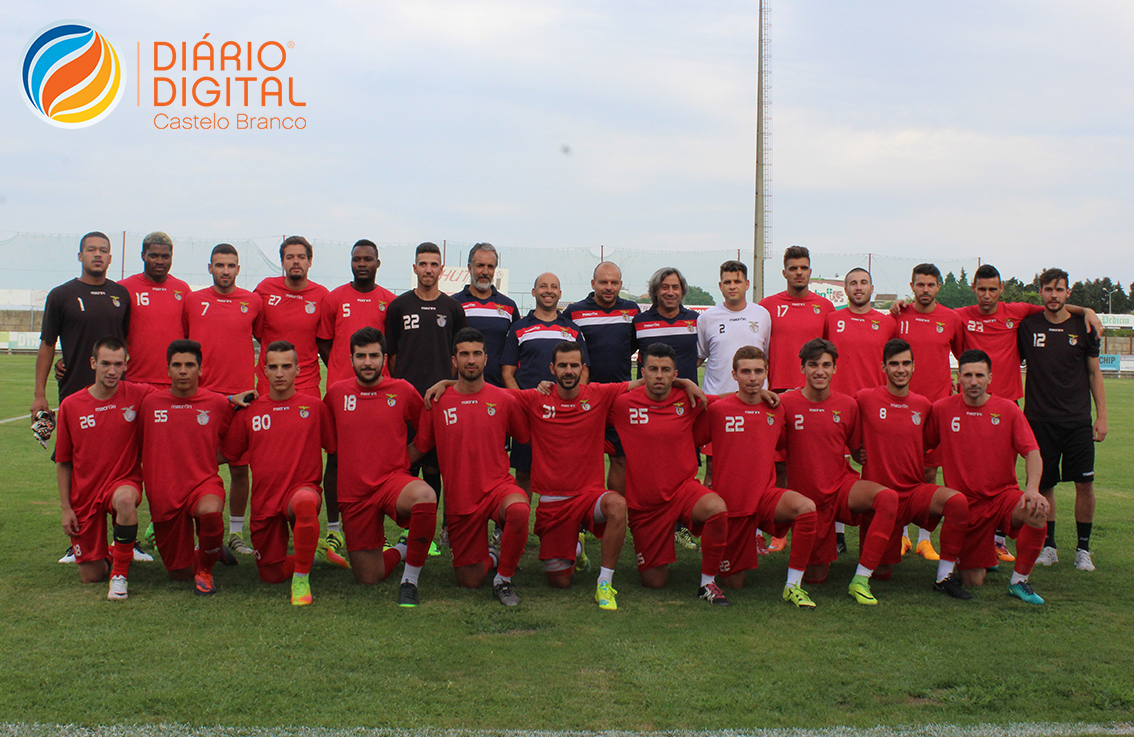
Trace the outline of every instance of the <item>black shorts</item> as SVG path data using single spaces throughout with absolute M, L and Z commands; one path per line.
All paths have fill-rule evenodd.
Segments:
M 530 444 L 524 444 L 512 439 L 511 446 L 511 467 L 517 471 L 530 472 L 532 463 L 532 448 Z
M 1054 488 L 1060 481 L 1089 483 L 1094 481 L 1094 462 L 1095 452 L 1092 422 L 1049 422 L 1028 420 L 1039 446 L 1043 463 L 1043 472 L 1040 482 L 1040 489 Z
M 625 453 L 617 432 L 614 427 L 608 426 L 605 431 L 604 452 L 611 457 L 625 457 Z

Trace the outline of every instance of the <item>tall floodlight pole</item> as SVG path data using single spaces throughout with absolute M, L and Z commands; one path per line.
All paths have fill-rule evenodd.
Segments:
M 752 286 L 753 292 L 753 301 L 760 301 L 764 295 L 764 263 L 771 243 L 770 234 L 770 147 L 766 145 L 770 134 L 769 127 L 771 87 L 770 80 L 770 0 L 760 0 L 758 46 L 758 77 L 755 186 L 754 251 Z

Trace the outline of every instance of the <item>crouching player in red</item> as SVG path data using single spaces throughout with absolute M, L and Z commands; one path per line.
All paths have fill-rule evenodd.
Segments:
M 668 576 L 668 565 L 676 560 L 673 529 L 679 521 L 702 539 L 702 561 L 699 597 L 713 604 L 726 606 L 730 603 L 716 582 L 728 536 L 728 512 L 723 499 L 696 480 L 697 462 L 693 426 L 704 406 L 689 401 L 686 393 L 672 390 L 677 375 L 676 354 L 671 346 L 655 342 L 646 349 L 642 374 L 646 381 L 643 387 L 617 397 L 607 419 L 621 437 L 627 460 L 626 500 L 629 510 L 629 524 L 643 587 L 658 589 L 665 586 Z
M 754 346 L 743 346 L 733 355 L 732 374 L 738 385 L 738 393 L 712 403 L 696 422 L 698 444 L 711 440 L 714 450 L 713 487 L 728 507 L 728 541 L 720 567 L 721 583 L 728 588 L 741 588 L 745 581 L 745 571 L 758 568 L 756 529 L 770 531 L 775 538 L 784 538 L 791 529 L 792 535 L 786 585 L 781 598 L 801 608 L 814 608 L 815 604 L 802 587 L 802 579 L 815 543 L 817 516 L 814 501 L 797 492 L 776 487 L 775 451 L 784 431 L 784 412 L 765 403 L 761 391 L 767 377 L 767 358 L 762 350 Z
M 511 581 L 528 538 L 530 511 L 528 497 L 509 472 L 510 462 L 503 446 L 507 435 L 522 443 L 529 442 L 529 432 L 517 399 L 509 391 L 486 384 L 483 375 L 487 360 L 484 335 L 472 328 L 463 328 L 454 335 L 453 362 L 458 375 L 457 384 L 447 390 L 421 414 L 420 428 L 411 447 L 411 461 L 415 461 L 436 446 L 446 495 L 445 512 L 456 580 L 461 587 L 478 588 L 495 567 L 493 593 L 503 606 L 517 606 L 520 602 Z M 488 548 L 488 520 L 493 520 L 503 529 L 499 551 Z
M 321 487 L 323 464 L 322 450 L 335 451 L 334 429 L 328 411 L 319 398 L 297 392 L 298 357 L 293 343 L 280 340 L 267 345 L 264 368 L 269 391 L 251 403 L 248 409 L 235 419 L 223 442 L 222 453 L 226 458 L 242 458 L 247 452 L 252 473 L 251 506 L 251 538 L 261 581 L 275 585 L 291 578 L 291 603 L 297 606 L 310 605 L 312 600 L 309 576 L 319 543 L 319 511 L 322 499 Z M 295 555 L 287 556 L 290 526 Z M 345 560 L 331 552 L 332 560 L 347 565 Z
M 940 551 L 934 589 L 958 599 L 971 599 L 971 593 L 964 589 L 954 571 L 968 527 L 969 511 L 966 497 L 956 490 L 925 482 L 922 468 L 924 459 L 924 432 L 930 421 L 932 404 L 924 396 L 909 391 L 914 369 L 914 360 L 910 344 L 902 339 L 890 339 L 883 347 L 883 368 L 887 383 L 881 387 L 862 389 L 857 395 L 864 461 L 862 477 L 898 491 L 899 502 L 895 527 L 881 563 L 875 573 L 876 578 L 888 577 L 893 565 L 901 562 L 902 538 L 907 525 L 912 522 L 922 530 L 933 531 L 943 518 Z
M 856 401 L 850 396 L 832 392 L 830 382 L 836 370 L 837 348 L 829 341 L 816 337 L 799 350 L 805 382 L 803 389 L 781 395 L 787 426 L 787 484 L 812 500 L 817 510 L 817 536 L 804 577 L 805 582 L 821 583 L 825 581 L 830 563 L 837 559 L 834 522 L 855 525 L 869 523 L 869 531 L 863 538 L 858 566 L 848 588 L 848 594 L 861 604 L 874 605 L 878 603 L 871 590 L 869 579 L 878 566 L 893 531 L 898 505 L 898 493 L 875 482 L 863 480 L 850 466 L 844 453 L 860 445 Z
M 167 391 L 156 391 L 146 396 L 140 404 L 143 482 L 154 523 L 157 547 L 171 579 L 181 581 L 193 579 L 197 595 L 213 595 L 216 591 L 211 570 L 219 556 L 222 543 L 225 490 L 218 472 L 218 450 L 233 418 L 233 410 L 226 396 L 199 387 L 202 360 L 201 345 L 195 341 L 183 339 L 171 342 L 167 350 L 167 363 L 172 387 Z M 198 549 L 194 552 L 194 526 L 198 537 Z
M 95 383 L 87 389 L 67 396 L 60 405 L 54 458 L 56 463 L 64 532 L 69 536 L 83 583 L 97 583 L 111 576 L 107 599 L 122 600 L 128 598 L 127 577 L 137 536 L 138 521 L 137 508 L 141 501 L 142 481 L 136 418 L 143 397 L 153 390 L 149 386 L 120 380 L 126 371 L 127 355 L 124 343 L 116 337 L 105 337 L 95 343 L 91 360 L 95 373 Z M 108 562 L 106 515 L 113 515 L 113 558 Z
M 338 505 L 346 536 L 346 544 L 356 582 L 369 585 L 385 580 L 405 558 L 405 564 L 398 595 L 398 606 L 415 607 L 419 603 L 418 580 L 436 531 L 437 497 L 429 483 L 409 474 L 410 463 L 407 448 L 407 422 L 417 428 L 423 404 L 420 394 L 408 381 L 383 376 L 386 342 L 381 330 L 367 326 L 354 331 L 349 340 L 349 350 L 355 378 L 332 383 L 324 400 L 333 420 L 338 450 Z M 407 531 L 396 546 L 384 550 L 384 517 L 389 517 Z
M 1022 412 L 1014 402 L 987 393 L 992 371 L 989 355 L 978 348 L 964 351 L 958 360 L 961 393 L 938 401 L 933 406 L 931 420 L 926 433 L 926 444 L 939 448 L 945 483 L 965 494 L 969 504 L 969 526 L 960 554 L 959 566 L 963 585 L 982 585 L 987 569 L 999 564 L 993 535 L 998 528 L 1017 540 L 1017 554 L 1007 594 L 1033 604 L 1045 603 L 1031 588 L 1028 578 L 1044 543 L 1049 504 L 1039 491 L 1042 468 L 1042 459 L 1036 440 Z M 1016 454 L 1025 457 L 1026 489 L 1019 490 L 1015 467 Z

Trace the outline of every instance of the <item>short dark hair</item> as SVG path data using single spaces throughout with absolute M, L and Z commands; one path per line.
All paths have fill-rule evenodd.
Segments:
M 748 277 L 748 272 L 747 267 L 743 262 L 736 260 L 729 260 L 720 265 L 720 276 L 722 279 L 725 273 L 733 273 L 740 272 L 746 280 Z
M 890 340 L 884 345 L 883 356 L 883 364 L 895 355 L 903 352 L 910 351 L 912 356 L 912 349 L 909 343 L 903 339 L 895 338 Z
M 755 346 L 748 345 L 740 347 L 735 353 L 732 362 L 732 367 L 734 371 L 738 368 L 739 362 L 743 360 L 763 360 L 766 368 L 768 364 L 767 357 L 763 350 Z
M 293 235 L 285 238 L 279 248 L 279 254 L 282 261 L 286 248 L 291 245 L 303 245 L 305 249 L 308 259 L 311 260 L 313 256 L 313 251 L 312 246 L 308 240 L 303 236 Z
M 386 340 L 382 331 L 372 326 L 366 326 L 356 331 L 351 335 L 349 343 L 351 353 L 353 354 L 355 348 L 361 346 L 376 344 L 380 345 L 383 355 L 387 350 Z
M 563 340 L 556 344 L 553 349 L 551 356 L 551 363 L 554 364 L 557 358 L 560 353 L 574 352 L 578 352 L 582 353 L 581 345 L 576 341 Z
M 799 351 L 798 356 L 801 360 L 801 365 L 805 365 L 808 360 L 818 360 L 825 353 L 831 355 L 833 363 L 837 363 L 838 352 L 835 344 L 822 338 L 814 338 L 803 345 Z
M 990 264 L 982 264 L 976 271 L 974 275 L 974 286 L 977 279 L 993 279 L 1002 280 L 1000 272 L 995 267 Z
M 295 347 L 291 342 L 284 340 L 277 340 L 269 344 L 265 350 L 265 355 L 270 352 L 282 352 L 291 351 L 295 356 L 298 365 L 298 353 Z
M 864 268 L 860 267 L 855 267 L 850 270 L 845 274 L 844 279 L 844 284 L 849 279 L 851 275 L 857 272 L 864 272 L 872 282 L 872 276 L 868 270 Z
M 79 250 L 81 251 L 85 243 L 88 238 L 97 237 L 102 239 L 110 243 L 110 239 L 105 233 L 98 231 L 92 231 L 87 233 L 80 238 Z
M 378 246 L 372 241 L 368 239 L 360 239 L 354 243 L 351 249 L 351 251 L 360 247 L 368 247 L 374 249 L 376 256 L 378 252 Z
M 441 255 L 440 249 L 435 243 L 429 242 L 423 242 L 416 247 L 415 252 L 415 262 L 416 264 L 417 257 L 424 253 L 433 253 L 439 256 Z
M 1039 275 L 1039 283 L 1041 287 L 1053 281 L 1064 280 L 1066 286 L 1070 287 L 1069 276 L 1067 272 L 1058 268 L 1048 268 Z
M 235 255 L 239 260 L 239 255 L 237 249 L 229 243 L 220 243 L 213 248 L 210 255 L 210 264 L 216 255 L 220 254 Z
M 645 358 L 651 357 L 660 358 L 670 358 L 676 366 L 677 357 L 676 352 L 673 347 L 665 343 L 659 342 L 653 342 L 646 349 L 643 361 L 643 366 L 645 363 Z
M 486 341 L 484 335 L 476 328 L 466 327 L 459 330 L 455 335 L 453 341 L 452 352 L 455 357 L 457 350 L 456 348 L 458 344 L 467 342 L 478 343 L 484 345 Z
M 92 353 L 92 357 L 97 359 L 98 355 L 100 349 L 105 348 L 110 351 L 126 350 L 125 342 L 121 339 L 115 336 L 105 336 L 96 341 L 93 347 Z
M 923 263 L 915 266 L 912 272 L 911 281 L 916 281 L 916 276 L 920 275 L 931 276 L 935 278 L 938 284 L 942 284 L 943 280 L 941 273 L 938 267 L 931 263 Z
M 196 341 L 188 339 L 179 339 L 171 342 L 168 347 L 166 355 L 168 364 L 174 355 L 180 353 L 190 353 L 196 358 L 198 365 L 203 365 L 203 358 L 201 344 Z
M 789 260 L 796 259 L 806 258 L 810 265 L 810 256 L 809 251 L 805 246 L 793 245 L 786 249 L 784 253 L 783 261 L 785 269 Z
M 985 363 L 988 367 L 990 373 L 992 369 L 992 364 L 990 356 L 984 351 L 979 349 L 968 349 L 961 354 L 958 359 L 958 367 L 967 363 Z

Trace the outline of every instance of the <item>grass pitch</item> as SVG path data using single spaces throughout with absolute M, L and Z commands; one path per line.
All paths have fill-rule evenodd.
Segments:
M 0 734 L 204 734 L 221 724 L 226 734 L 287 733 L 290 725 L 307 734 L 401 734 L 405 731 L 483 730 L 495 734 L 532 730 L 629 731 L 741 730 L 751 734 L 875 734 L 1125 734 L 1134 718 L 1134 588 L 1130 588 L 1134 515 L 1131 430 L 1134 382 L 1107 381 L 1111 436 L 1098 448 L 1098 508 L 1092 545 L 1099 570 L 1091 574 L 1074 571 L 1070 485 L 1061 485 L 1060 565 L 1037 569 L 1031 580 L 1048 604 L 1036 608 L 1005 596 L 1008 572 L 993 574 L 971 602 L 955 602 L 931 591 L 934 564 L 908 556 L 889 582 L 875 583 L 879 607 L 860 607 L 845 595 L 855 556 L 845 556 L 833 565 L 828 584 L 809 587 L 819 610 L 803 613 L 779 601 L 788 556 L 770 555 L 726 610 L 696 601 L 699 555 L 680 550 L 665 591 L 640 588 L 628 543 L 618 570 L 619 612 L 601 612 L 592 602 L 594 573 L 578 575 L 572 591 L 550 590 L 531 542 L 515 580 L 523 605 L 504 611 L 487 590 L 457 590 L 446 558 L 431 558 L 421 577 L 422 607 L 403 611 L 395 605 L 396 579 L 372 588 L 357 587 L 347 571 L 317 568 L 312 575 L 313 607 L 291 608 L 286 587 L 260 585 L 250 559 L 235 568 L 217 567 L 218 596 L 200 600 L 187 585 L 168 582 L 160 562 L 132 566 L 129 602 L 107 602 L 105 585 L 82 586 L 73 567 L 55 563 L 65 548 L 52 465 L 22 421 L 0 424 L 0 523 L 1 617 Z M 25 414 L 31 398 L 34 357 L 0 357 L 0 420 Z M 97 725 L 138 725 L 136 731 Z

